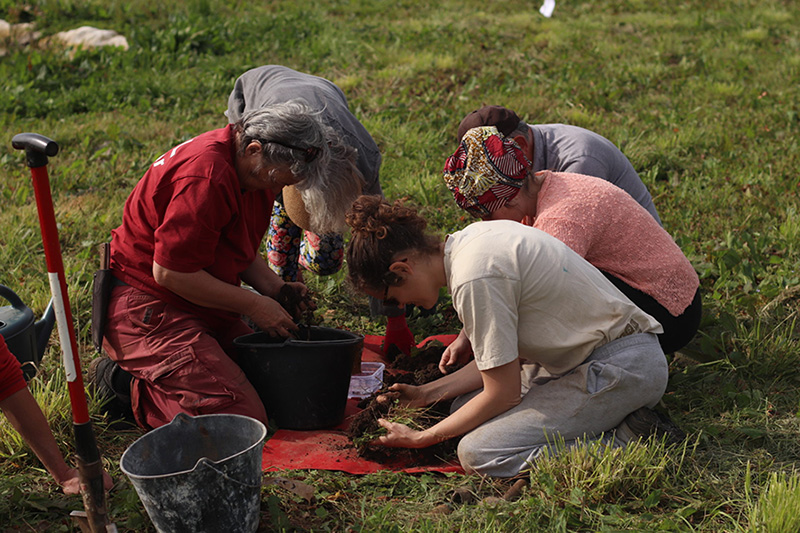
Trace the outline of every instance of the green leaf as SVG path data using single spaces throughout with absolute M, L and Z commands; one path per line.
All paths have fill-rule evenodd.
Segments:
M 662 491 L 660 490 L 655 490 L 646 497 L 644 501 L 644 506 L 647 508 L 651 508 L 657 506 L 660 502 Z
M 739 432 L 751 438 L 762 438 L 767 434 L 767 430 L 760 428 L 756 428 L 742 427 L 737 429 Z

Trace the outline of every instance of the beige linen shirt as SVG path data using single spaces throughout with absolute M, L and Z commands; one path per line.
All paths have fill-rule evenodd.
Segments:
M 656 320 L 638 308 L 597 269 L 560 241 L 540 230 L 511 221 L 500 220 L 475 223 L 449 236 L 445 245 L 444 263 L 453 303 L 472 346 L 478 368 L 485 371 L 512 362 L 518 357 L 524 362 L 537 363 L 553 376 L 565 374 L 586 360 L 595 349 L 610 341 L 629 334 L 643 332 L 660 333 L 664 330 Z

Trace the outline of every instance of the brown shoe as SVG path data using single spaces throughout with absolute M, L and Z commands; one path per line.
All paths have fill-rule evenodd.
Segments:
M 615 430 L 615 439 L 623 444 L 640 439 L 646 439 L 653 435 L 659 439 L 663 438 L 668 445 L 678 444 L 685 440 L 686 435 L 667 415 L 648 408 L 642 407 L 626 416 L 622 423 Z

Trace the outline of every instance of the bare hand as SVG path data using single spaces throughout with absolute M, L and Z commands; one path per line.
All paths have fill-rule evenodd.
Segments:
M 281 288 L 276 299 L 292 317 L 295 322 L 310 322 L 313 317 L 313 312 L 317 307 L 315 303 L 311 299 L 307 288 L 303 283 L 297 282 L 287 282 Z
M 71 495 L 79 494 L 81 491 L 79 473 L 76 468 L 71 468 L 66 471 L 65 478 L 59 482 L 64 493 L 64 494 Z M 112 479 L 108 473 L 104 471 L 103 474 L 103 484 L 106 491 L 110 490 L 114 484 Z
M 387 434 L 377 438 L 374 442 L 381 445 L 389 447 L 418 448 L 423 448 L 433 444 L 426 441 L 425 436 L 425 432 L 414 430 L 403 424 L 391 422 L 384 419 L 378 419 L 379 425 L 387 430 Z
M 420 392 L 420 387 L 406 384 L 396 383 L 389 387 L 389 392 L 379 395 L 376 399 L 377 402 L 383 404 L 389 402 L 398 401 L 399 405 L 406 407 L 423 407 L 429 404 L 422 396 Z
M 473 355 L 471 343 L 462 329 L 457 338 L 446 348 L 442 354 L 439 365 L 439 370 L 446 375 L 451 369 L 455 367 L 459 368 L 468 362 Z
M 251 310 L 248 314 L 251 320 L 263 331 L 274 337 L 278 337 L 287 338 L 291 336 L 291 332 L 297 330 L 297 326 L 288 312 L 275 300 L 266 296 L 260 296 L 258 299 L 258 305 Z

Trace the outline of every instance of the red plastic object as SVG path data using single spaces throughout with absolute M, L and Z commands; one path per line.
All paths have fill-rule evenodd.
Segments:
M 405 314 L 400 316 L 388 317 L 387 325 L 383 347 L 383 352 L 385 355 L 393 344 L 401 351 L 406 354 L 410 353 L 411 349 L 415 344 L 414 337 L 407 324 Z

